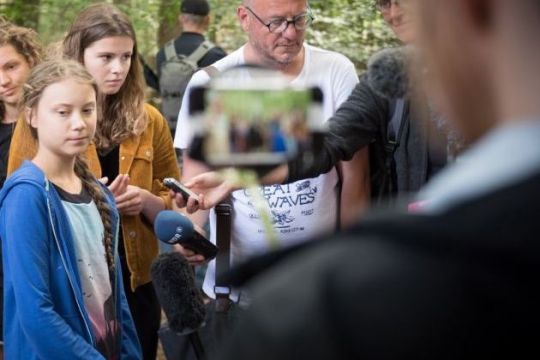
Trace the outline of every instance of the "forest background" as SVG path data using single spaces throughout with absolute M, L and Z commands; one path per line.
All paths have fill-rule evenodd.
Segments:
M 355 63 L 358 72 L 362 72 L 369 56 L 381 48 L 395 44 L 393 37 L 374 5 L 375 0 L 311 0 L 310 4 L 315 18 L 312 28 L 308 30 L 307 40 L 310 44 L 344 54 Z M 145 61 L 155 70 L 155 56 L 159 48 L 168 40 L 177 36 L 181 31 L 177 22 L 180 0 L 114 0 L 105 2 L 113 3 L 127 13 L 133 22 L 137 33 L 139 50 Z M 47 44 L 61 40 L 63 35 L 78 12 L 86 6 L 97 1 L 69 0 L 0 0 L 0 13 L 17 24 L 33 28 L 38 32 L 43 43 Z M 241 46 L 246 39 L 238 24 L 236 17 L 236 9 L 242 0 L 210 0 L 212 21 L 207 37 L 229 52 Z

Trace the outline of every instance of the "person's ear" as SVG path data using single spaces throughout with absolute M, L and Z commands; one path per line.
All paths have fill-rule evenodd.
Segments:
M 237 17 L 244 32 L 247 32 L 249 28 L 249 16 L 247 9 L 242 5 L 237 8 Z
M 37 118 L 33 109 L 29 107 L 25 107 L 24 111 L 25 117 L 25 119 L 27 123 L 30 127 L 37 128 Z

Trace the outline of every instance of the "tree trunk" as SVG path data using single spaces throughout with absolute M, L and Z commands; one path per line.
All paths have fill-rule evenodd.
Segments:
M 158 47 L 160 48 L 169 40 L 174 38 L 180 34 L 181 30 L 180 26 L 178 23 L 177 19 L 180 10 L 178 1 L 168 0 L 161 0 L 159 10 L 159 19 L 161 19 L 158 31 L 158 38 L 157 36 Z

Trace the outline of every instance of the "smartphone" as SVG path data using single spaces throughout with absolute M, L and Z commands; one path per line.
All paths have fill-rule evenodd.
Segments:
M 199 201 L 199 199 L 198 195 L 181 183 L 175 179 L 173 178 L 166 178 L 163 180 L 163 184 L 167 187 L 172 190 L 176 193 L 180 193 L 186 202 L 187 202 L 189 197 L 192 197 Z
M 314 154 L 317 149 L 319 135 L 325 132 L 322 101 L 323 97 L 320 88 L 290 86 L 288 82 L 277 86 L 273 80 L 277 74 L 262 73 L 263 79 L 258 76 L 248 76 L 240 84 L 238 78 L 223 74 L 208 87 L 193 87 L 189 94 L 190 125 L 193 137 L 188 149 L 189 157 L 203 162 L 215 169 L 230 167 L 254 170 L 260 175 L 286 162 Z

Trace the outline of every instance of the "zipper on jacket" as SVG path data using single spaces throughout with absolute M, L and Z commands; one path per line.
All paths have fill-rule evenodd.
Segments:
M 76 295 L 77 294 L 75 288 L 73 280 L 68 270 L 67 263 L 64 257 L 56 232 L 53 219 L 52 214 L 49 197 L 49 183 L 46 179 L 46 186 L 45 186 L 47 194 L 47 206 L 49 215 L 49 219 L 51 226 L 53 234 L 54 239 L 59 251 L 62 262 L 72 289 L 75 295 L 75 300 L 83 320 L 83 322 L 90 338 L 93 347 L 96 347 L 94 342 L 94 338 L 84 315 L 85 315 L 79 302 Z
M 118 288 L 117 274 L 118 274 L 116 266 L 121 266 L 120 262 L 117 263 L 116 259 L 119 259 L 118 254 L 118 238 L 120 229 L 120 219 L 118 216 L 116 223 L 116 234 L 115 239 L 113 260 L 115 265 L 115 270 L 113 275 L 114 281 L 113 296 L 113 300 L 115 304 L 114 308 L 115 312 L 115 319 L 118 323 L 119 329 L 119 333 L 120 339 L 122 336 L 122 325 L 123 319 L 119 318 L 122 314 L 122 303 L 118 300 L 120 296 L 120 292 Z M 120 309 L 117 308 L 120 307 Z M 120 310 L 120 312 L 117 311 Z

